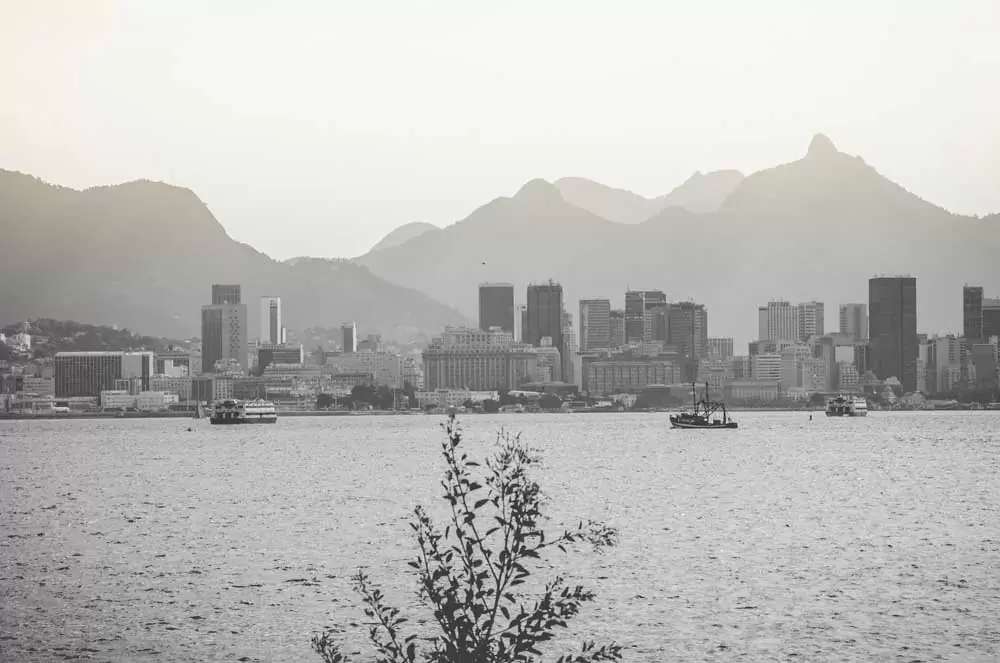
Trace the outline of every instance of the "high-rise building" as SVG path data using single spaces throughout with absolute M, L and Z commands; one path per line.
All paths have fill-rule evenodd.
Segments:
M 652 329 L 646 314 L 650 310 L 658 306 L 666 306 L 666 295 L 660 291 L 627 291 L 625 297 L 625 337 L 626 343 L 640 343 L 644 341 L 652 341 Z
M 983 302 L 983 288 L 979 286 L 969 286 L 967 285 L 963 287 L 963 334 L 964 338 L 974 341 L 984 338 L 983 333 L 983 316 L 982 312 Z
M 342 338 L 342 351 L 346 353 L 352 353 L 357 352 L 358 345 L 357 326 L 355 322 L 347 322 L 341 324 Z
M 261 297 L 260 312 L 260 343 L 278 344 L 283 343 L 282 336 L 282 330 L 281 301 L 280 297 L 270 296 Z
M 523 341 L 528 344 L 538 347 L 543 337 L 551 337 L 553 346 L 562 351 L 563 347 L 562 328 L 563 296 L 563 290 L 560 284 L 550 281 L 544 284 L 530 284 L 527 288 L 527 333 Z
M 801 341 L 805 341 L 814 336 L 821 336 L 825 334 L 824 303 L 815 301 L 801 303 L 796 305 L 798 334 L 797 340 Z
M 896 376 L 906 393 L 916 391 L 916 365 L 918 354 L 916 297 L 916 279 L 912 277 L 876 277 L 869 280 L 869 321 L 872 352 L 872 370 L 879 379 L 883 380 Z
M 620 348 L 626 345 L 626 316 L 624 310 L 617 309 L 611 311 L 609 317 L 609 344 L 612 349 Z
M 235 304 L 241 304 L 241 285 L 212 285 L 212 305 Z
M 983 299 L 982 306 L 982 340 L 988 340 L 994 336 L 1000 336 L 1000 299 Z
M 720 359 L 731 359 L 734 355 L 734 338 L 713 337 L 708 339 L 708 356 Z
M 678 354 L 682 357 L 689 359 L 698 359 L 707 355 L 708 349 L 708 325 L 707 312 L 704 305 L 691 302 L 670 303 L 667 312 L 668 337 L 667 342 L 676 347 Z
M 611 327 L 610 318 L 611 314 L 610 299 L 589 299 L 580 301 L 579 338 L 579 345 L 580 351 L 585 351 L 610 347 Z
M 150 378 L 154 373 L 154 354 L 150 352 L 115 352 L 98 351 L 94 352 L 58 352 L 55 357 L 55 398 L 90 397 L 98 397 L 102 391 L 114 390 L 117 381 L 136 381 L 140 391 L 148 391 Z
M 840 314 L 839 329 L 840 333 L 852 336 L 855 342 L 863 341 L 868 339 L 868 320 L 867 305 L 863 303 L 848 303 L 840 305 Z
M 504 331 L 513 334 L 515 325 L 514 285 L 505 283 L 484 283 L 479 286 L 479 328 L 484 331 L 488 331 L 491 327 L 498 327 Z
M 216 362 L 224 360 L 233 365 L 238 365 L 244 373 L 249 370 L 247 306 L 240 301 L 240 285 L 213 285 L 212 290 L 213 304 L 202 307 L 202 373 L 216 373 Z
M 797 308 L 787 301 L 779 300 L 772 300 L 766 306 L 758 308 L 758 336 L 760 341 L 771 340 L 795 341 L 799 339 L 798 321 L 799 323 Z
M 561 350 L 562 374 L 562 381 L 568 383 L 574 383 L 576 379 L 574 363 L 578 349 L 575 335 L 573 331 L 573 326 L 572 315 L 565 311 L 562 312 L 563 335 L 563 342 L 564 346 Z

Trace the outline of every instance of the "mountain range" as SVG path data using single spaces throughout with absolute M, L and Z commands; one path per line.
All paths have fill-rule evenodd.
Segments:
M 614 306 L 622 307 L 625 289 L 662 289 L 671 300 L 693 299 L 708 306 L 711 335 L 734 336 L 741 343 L 756 337 L 757 307 L 772 299 L 826 302 L 826 330 L 837 330 L 838 303 L 868 300 L 868 278 L 880 273 L 905 273 L 918 277 L 918 320 L 921 331 L 960 330 L 962 283 L 1000 284 L 1000 223 L 997 216 L 979 218 L 955 215 L 920 198 L 888 180 L 860 158 L 839 152 L 829 138 L 817 134 L 801 159 L 743 177 L 732 170 L 695 177 L 665 197 L 650 199 L 575 178 L 550 183 L 539 179 L 526 183 L 514 196 L 497 198 L 451 226 L 360 257 L 355 261 L 389 281 L 407 285 L 455 306 L 472 318 L 477 310 L 477 284 L 486 281 L 514 282 L 522 303 L 526 284 L 553 279 L 563 284 L 565 306 L 572 314 L 579 298 L 610 297 Z
M 288 327 L 336 326 L 345 321 L 356 320 L 360 334 L 379 333 L 402 342 L 435 334 L 445 325 L 469 322 L 461 313 L 414 290 L 386 282 L 361 265 L 349 261 L 305 258 L 279 262 L 231 238 L 205 205 L 191 190 L 145 180 L 81 191 L 55 186 L 18 172 L 0 171 L 0 217 L 3 221 L 0 242 L 0 325 L 32 318 L 61 318 L 96 324 L 117 325 L 152 334 L 176 337 L 200 335 L 200 306 L 211 302 L 212 283 L 241 283 L 249 312 L 250 338 L 257 337 L 255 300 L 261 295 L 281 295 L 284 321 Z

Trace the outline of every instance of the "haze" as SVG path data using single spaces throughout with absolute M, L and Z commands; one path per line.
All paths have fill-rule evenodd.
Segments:
M 0 38 L 0 167 L 28 172 L 51 182 L 79 188 L 146 178 L 192 188 L 234 236 L 275 257 L 360 255 L 392 228 L 414 220 L 449 225 L 496 196 L 510 195 L 532 177 L 582 176 L 651 196 L 667 192 L 697 170 L 736 168 L 747 173 L 801 157 L 812 134 L 822 132 L 919 196 L 962 214 L 1000 212 L 1000 50 L 995 42 L 1000 6 L 995 0 L 944 4 L 927 2 L 754 3 L 410 2 L 23 2 L 3 0 Z

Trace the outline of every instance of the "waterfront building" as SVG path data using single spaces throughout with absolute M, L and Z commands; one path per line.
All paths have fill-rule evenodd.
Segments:
M 708 356 L 713 358 L 726 359 L 731 359 L 734 355 L 734 338 L 711 337 L 707 339 L 708 351 Z
M 32 394 L 34 397 L 41 398 L 55 397 L 55 382 L 54 378 L 29 375 L 24 375 L 20 387 L 19 391 L 24 394 Z
M 539 349 L 514 342 L 513 335 L 497 327 L 487 331 L 457 327 L 449 327 L 439 336 L 434 338 L 423 353 L 424 380 L 426 392 L 441 389 L 468 389 L 480 391 L 485 390 L 516 389 L 521 383 L 538 380 Z M 554 365 L 559 366 L 559 360 L 555 358 Z M 557 348 L 549 346 L 557 354 Z
M 500 396 L 498 391 L 482 391 L 459 389 L 441 389 L 432 391 L 416 391 L 416 398 L 420 409 L 427 406 L 438 407 L 459 407 L 470 401 L 480 404 L 488 400 L 499 402 Z
M 563 290 L 561 285 L 551 280 L 544 284 L 530 284 L 527 288 L 527 332 L 524 338 L 524 342 L 533 346 L 539 346 L 543 337 L 551 337 L 553 346 L 561 351 L 563 347 L 562 317 L 563 309 Z
M 55 394 L 56 398 L 79 397 L 98 397 L 101 391 L 112 390 L 117 380 L 135 378 L 140 382 L 142 389 L 148 389 L 149 380 L 153 373 L 153 352 L 121 352 L 97 351 L 95 352 L 60 352 L 55 355 Z
M 869 314 L 870 340 L 872 348 L 872 370 L 879 379 L 885 380 L 893 376 L 899 380 L 904 392 L 910 393 L 916 390 L 916 364 L 918 352 L 916 297 L 916 278 L 902 276 L 898 277 L 875 277 L 869 280 Z
M 260 302 L 260 334 L 259 339 L 261 343 L 276 345 L 283 343 L 283 333 L 281 307 L 281 301 L 280 297 L 272 296 L 263 296 Z
M 580 313 L 579 324 L 579 350 L 583 352 L 595 349 L 611 348 L 611 312 L 610 299 L 586 299 L 579 302 Z
M 817 301 L 811 301 L 797 304 L 795 308 L 797 317 L 797 341 L 804 342 L 813 337 L 825 335 L 824 303 Z
M 840 321 L 839 329 L 840 333 L 851 336 L 855 342 L 860 342 L 868 340 L 868 326 L 869 328 L 867 305 L 863 303 L 849 303 L 840 305 Z
M 257 344 L 256 350 L 257 354 L 256 363 L 258 375 L 263 374 L 270 364 L 295 364 L 300 365 L 305 363 L 305 356 L 304 347 L 300 344 L 262 343 Z
M 172 349 L 161 353 L 156 353 L 154 360 L 154 373 L 158 375 L 185 376 L 194 375 L 192 353 L 185 350 Z
M 339 374 L 363 374 L 368 376 L 366 383 L 380 386 L 403 387 L 403 360 L 398 354 L 382 352 L 357 352 L 355 353 L 331 353 L 326 355 L 326 364 L 322 367 L 323 373 L 330 375 Z
M 240 285 L 212 285 L 213 304 L 202 307 L 202 372 L 213 373 L 219 370 L 217 363 L 221 361 L 227 364 L 235 361 L 243 372 L 249 371 L 249 361 L 247 335 L 247 306 L 240 301 Z
M 984 338 L 983 331 L 983 288 L 980 286 L 971 286 L 965 285 L 963 288 L 963 337 L 971 341 L 975 341 Z
M 504 331 L 513 334 L 515 325 L 514 286 L 508 283 L 484 283 L 479 286 L 479 328 L 484 331 L 488 331 L 492 327 L 498 327 Z
M 681 382 L 681 368 L 673 361 L 663 358 L 635 356 L 628 354 L 605 357 L 584 357 L 582 362 L 583 380 L 583 391 L 592 396 L 607 396 L 613 394 L 638 390 L 649 385 L 667 385 Z
M 346 322 L 341 324 L 342 338 L 342 351 L 345 353 L 353 353 L 357 352 L 357 345 L 358 341 L 357 332 L 357 323 L 353 322 Z
M 157 375 L 150 378 L 149 385 L 149 390 L 153 392 L 160 392 L 177 394 L 179 401 L 190 401 L 191 397 L 193 378 L 189 376 L 179 376 Z

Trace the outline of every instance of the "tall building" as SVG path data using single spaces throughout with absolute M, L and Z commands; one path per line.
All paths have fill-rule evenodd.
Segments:
M 241 285 L 212 285 L 212 305 L 237 304 L 241 304 Z
M 357 330 L 357 326 L 355 322 L 341 323 L 342 339 L 342 351 L 345 353 L 352 353 L 357 352 L 358 345 Z
M 530 284 L 527 288 L 527 333 L 522 342 L 538 347 L 543 337 L 551 337 L 553 346 L 562 351 L 563 347 L 562 328 L 563 296 L 563 290 L 560 284 L 550 281 L 544 284 Z
M 840 333 L 850 335 L 857 342 L 863 341 L 868 339 L 868 320 L 867 305 L 863 303 L 848 303 L 840 305 L 840 312 L 839 329 Z
M 653 340 L 652 332 L 645 313 L 657 306 L 666 306 L 666 295 L 660 291 L 627 291 L 625 297 L 625 339 L 626 343 L 649 341 Z
M 979 286 L 969 286 L 967 285 L 963 287 L 963 337 L 972 341 L 978 340 L 984 338 L 983 333 L 983 316 L 982 312 L 983 304 L 983 288 Z
M 561 354 L 562 369 L 561 372 L 563 382 L 570 383 L 574 383 L 576 379 L 574 367 L 574 362 L 578 349 L 575 335 L 573 331 L 573 326 L 572 315 L 567 312 L 563 311 L 562 315 L 563 333 L 563 339 L 564 347 L 560 350 Z
M 136 380 L 141 391 L 148 391 L 150 378 L 154 373 L 154 356 L 152 352 L 58 352 L 55 357 L 55 398 L 90 397 L 98 397 L 102 391 L 114 390 L 116 381 L 127 380 Z
M 758 341 L 770 340 L 796 341 L 799 337 L 797 308 L 787 301 L 779 300 L 772 300 L 766 306 L 758 308 Z
M 801 341 L 805 341 L 814 336 L 821 336 L 825 334 L 824 303 L 815 301 L 801 303 L 796 305 L 798 334 L 797 340 Z
M 610 312 L 609 317 L 609 344 L 612 349 L 620 348 L 626 345 L 626 316 L 624 310 L 617 309 Z
M 498 327 L 504 331 L 513 334 L 515 326 L 514 285 L 505 283 L 484 283 L 479 286 L 479 328 L 484 331 L 488 331 L 491 327 Z
M 611 317 L 610 299 L 589 299 L 580 301 L 579 336 L 579 343 L 580 351 L 585 351 L 610 347 L 611 329 L 610 315 Z
M 498 328 L 484 330 L 449 327 L 440 336 L 433 339 L 423 353 L 425 388 L 429 391 L 441 389 L 497 390 L 504 389 L 515 389 L 523 383 L 537 379 L 539 358 L 536 349 L 515 343 L 513 335 Z
M 904 391 L 908 393 L 916 390 L 916 365 L 918 354 L 916 298 L 916 279 L 912 277 L 876 277 L 869 280 L 869 321 L 872 352 L 872 370 L 879 379 L 883 380 L 895 376 L 900 382 Z
M 984 299 L 982 305 L 982 340 L 988 340 L 994 336 L 1000 336 L 1000 299 Z
M 708 339 L 708 356 L 720 359 L 731 359 L 734 355 L 734 338 L 713 337 Z
M 670 303 L 667 312 L 668 337 L 667 342 L 676 347 L 678 354 L 682 357 L 689 359 L 700 359 L 708 354 L 708 325 L 707 312 L 704 305 L 691 302 Z
M 280 297 L 270 296 L 261 297 L 260 310 L 260 343 L 279 344 L 283 342 L 282 337 L 282 328 L 281 301 Z
M 240 285 L 213 285 L 212 290 L 213 304 L 202 307 L 202 373 L 212 373 L 216 372 L 216 362 L 225 360 L 232 364 L 238 364 L 243 373 L 249 370 L 247 306 L 240 301 Z

